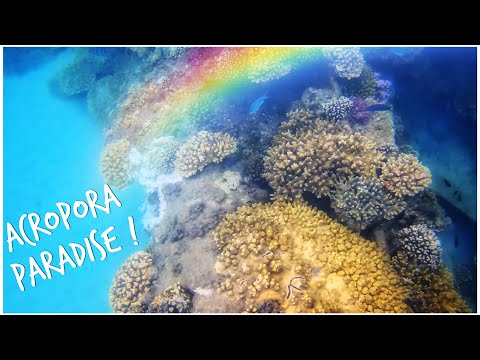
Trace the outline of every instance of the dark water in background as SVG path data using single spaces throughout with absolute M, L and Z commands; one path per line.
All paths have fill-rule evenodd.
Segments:
M 68 50 L 38 51 L 10 50 L 5 53 L 4 108 L 4 212 L 6 221 L 15 221 L 23 212 L 36 211 L 41 213 L 50 210 L 56 201 L 72 201 L 79 198 L 90 188 L 98 189 L 103 182 L 98 167 L 98 158 L 103 145 L 101 126 L 89 115 L 83 97 L 68 101 L 56 99 L 48 89 L 48 81 L 68 55 Z M 404 136 L 412 142 L 422 161 L 431 169 L 434 179 L 444 177 L 446 171 L 453 177 L 473 175 L 475 179 L 474 189 L 471 181 L 458 179 L 462 193 L 476 194 L 476 106 L 476 69 L 476 49 L 427 48 L 412 61 L 392 61 L 392 57 L 367 58 L 367 62 L 395 85 L 394 110 L 401 118 L 405 129 Z M 8 265 L 14 257 L 4 249 L 4 311 L 12 312 L 108 312 L 108 287 L 115 272 L 128 255 L 137 250 L 127 238 L 123 252 L 112 254 L 103 263 L 97 262 L 84 265 L 85 269 L 67 269 L 67 274 L 48 281 L 40 281 L 36 287 L 20 294 Z M 326 69 L 313 65 L 298 72 L 294 72 L 278 80 L 257 86 L 245 96 L 245 104 L 264 94 L 268 97 L 263 106 L 281 114 L 286 112 L 292 101 L 299 99 L 306 88 L 312 86 L 319 88 L 327 85 L 321 75 Z M 452 269 L 457 264 L 472 264 L 476 250 L 476 213 L 467 215 L 450 205 L 447 193 L 442 202 L 453 222 L 453 226 L 440 235 L 447 265 Z M 98 227 L 123 220 L 129 215 L 134 215 L 138 222 L 141 218 L 140 206 L 145 198 L 141 188 L 133 186 L 118 195 L 128 205 L 114 211 L 115 215 L 100 219 L 94 224 Z M 80 224 L 67 236 L 83 238 L 93 226 L 92 222 Z M 15 254 L 15 260 L 24 260 L 38 251 L 24 247 Z M 101 48 L 92 50 L 93 55 L 107 56 L 116 50 Z M 53 240 L 45 247 L 50 238 L 44 238 L 41 250 L 58 246 Z M 450 167 L 466 170 L 453 173 Z M 146 235 L 141 241 L 146 245 Z

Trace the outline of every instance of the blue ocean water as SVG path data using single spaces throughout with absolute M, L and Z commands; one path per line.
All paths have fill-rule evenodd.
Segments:
M 68 53 L 25 74 L 4 76 L 4 221 L 10 221 L 18 230 L 17 223 L 22 214 L 35 212 L 43 216 L 47 212 L 56 210 L 55 203 L 60 201 L 72 204 L 77 200 L 85 200 L 85 192 L 90 189 L 97 191 L 103 202 L 103 180 L 99 171 L 99 156 L 103 146 L 102 127 L 90 117 L 84 100 L 64 100 L 53 96 L 47 84 L 55 72 L 68 58 Z M 42 235 L 36 246 L 15 246 L 12 254 L 4 241 L 4 311 L 8 313 L 39 312 L 55 313 L 100 312 L 110 312 L 108 301 L 108 290 L 116 270 L 129 255 L 146 245 L 147 239 L 141 228 L 141 215 L 139 208 L 143 200 L 143 190 L 138 186 L 133 186 L 125 191 L 113 190 L 123 205 L 120 209 L 113 204 L 110 215 L 100 212 L 98 218 L 94 219 L 89 215 L 83 219 L 70 217 L 71 230 L 67 231 L 61 226 L 55 230 L 51 236 Z M 82 243 L 93 228 L 100 232 L 112 225 L 116 227 L 112 234 L 118 237 L 111 245 L 121 245 L 123 250 L 109 254 L 105 260 L 92 262 L 87 258 L 81 268 L 72 269 L 67 263 L 65 276 L 54 272 L 51 280 L 42 280 L 38 275 L 36 287 L 31 287 L 28 276 L 24 279 L 25 291 L 20 291 L 9 264 L 14 263 L 25 264 L 28 272 L 28 259 L 31 255 L 37 258 L 42 251 L 51 251 L 54 257 L 58 259 L 58 245 L 66 245 L 73 242 Z M 139 245 L 135 246 L 130 235 L 127 219 L 130 214 L 136 220 Z

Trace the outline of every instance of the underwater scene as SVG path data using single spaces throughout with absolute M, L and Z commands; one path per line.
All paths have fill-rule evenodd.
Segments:
M 477 50 L 473 47 L 221 47 L 4 47 L 3 52 L 3 174 L 3 275 L 4 313 L 477 313 L 477 170 L 476 166 L 477 116 Z

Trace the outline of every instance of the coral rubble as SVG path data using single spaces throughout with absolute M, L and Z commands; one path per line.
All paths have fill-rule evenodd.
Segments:
M 191 311 L 192 305 L 192 296 L 191 292 L 184 288 L 178 283 L 170 286 L 165 289 L 162 295 L 158 295 L 153 299 L 148 308 L 148 312 L 157 313 L 187 313 Z

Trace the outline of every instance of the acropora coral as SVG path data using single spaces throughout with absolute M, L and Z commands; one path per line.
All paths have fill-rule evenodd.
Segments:
M 153 313 L 186 313 L 191 312 L 192 304 L 192 298 L 193 294 L 188 290 L 176 283 L 174 285 L 167 287 L 164 291 L 162 295 L 158 295 L 153 299 L 148 308 L 148 312 Z
M 411 263 L 408 256 L 404 252 L 400 251 L 392 258 L 392 264 L 399 275 L 402 283 L 407 292 L 407 301 L 414 312 L 423 313 L 467 313 L 472 311 L 454 288 L 453 278 L 450 272 L 444 267 L 434 270 L 429 267 Z
M 144 251 L 139 251 L 129 257 L 120 268 L 114 278 L 110 291 L 110 303 L 114 312 L 119 313 L 139 313 L 146 312 L 150 301 L 150 292 L 154 281 L 158 274 L 150 254 Z
M 344 180 L 351 176 L 363 176 L 369 178 L 376 177 L 376 169 L 380 166 L 382 155 L 375 148 L 376 144 L 361 134 L 353 133 L 348 127 L 330 124 L 322 120 L 306 120 L 303 112 L 297 111 L 286 115 L 291 119 L 281 124 L 279 133 L 274 139 L 273 146 L 269 149 L 264 159 L 265 177 L 275 191 L 274 198 L 289 200 L 300 198 L 305 191 L 311 192 L 317 196 L 328 196 L 334 186 L 335 182 Z
M 341 183 L 337 185 L 332 197 L 332 207 L 340 220 L 350 228 L 356 231 L 362 230 L 375 221 L 386 219 L 391 219 L 404 210 L 406 203 L 392 194 L 383 187 L 380 181 L 376 179 L 362 179 L 357 177 Z
M 129 168 L 128 155 L 130 148 L 130 144 L 128 140 L 122 139 L 106 145 L 102 153 L 100 163 L 100 169 L 106 183 L 117 189 L 125 189 L 129 185 L 131 181 L 129 173 Z
M 372 97 L 377 93 L 377 80 L 375 75 L 372 69 L 368 66 L 364 66 L 359 76 L 353 79 L 349 80 L 344 79 L 340 82 L 344 93 L 347 96 L 355 96 L 363 98 L 367 98 Z
M 358 47 L 344 48 L 340 48 L 328 48 L 324 50 L 325 55 L 332 60 L 333 66 L 335 70 L 337 75 L 342 78 L 349 79 L 357 78 L 360 76 L 365 65 L 365 62 L 363 56 Z
M 338 98 L 334 98 L 329 101 L 322 104 L 321 107 L 321 112 L 325 119 L 333 122 L 337 122 L 342 120 L 346 118 L 350 115 L 352 108 L 353 104 L 351 100 L 343 96 Z
M 175 168 L 182 177 L 189 177 L 200 171 L 209 164 L 222 162 L 226 157 L 236 152 L 237 146 L 235 139 L 228 134 L 219 132 L 215 133 L 204 131 L 200 131 L 199 133 L 191 138 L 179 148 L 176 155 Z
M 385 187 L 399 197 L 406 195 L 408 196 L 412 196 L 424 189 L 431 183 L 431 175 L 430 170 L 419 162 L 415 156 L 406 154 L 401 154 L 397 157 L 392 157 L 383 165 L 381 179 Z
M 303 202 L 287 203 L 280 201 L 269 204 L 256 204 L 239 208 L 235 213 L 228 214 L 213 232 L 219 252 L 216 268 L 217 272 L 226 276 L 218 290 L 245 304 L 245 311 L 256 312 L 263 309 L 266 301 L 277 301 L 284 312 L 408 312 L 409 308 L 404 301 L 406 292 L 400 284 L 400 279 L 391 266 L 386 252 L 373 242 L 364 239 L 333 220 L 321 211 L 315 209 Z
M 397 238 L 401 250 L 407 257 L 413 263 L 427 266 L 433 269 L 438 269 L 442 264 L 442 250 L 439 239 L 433 231 L 423 224 L 412 225 L 399 231 Z

